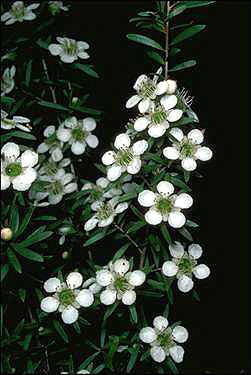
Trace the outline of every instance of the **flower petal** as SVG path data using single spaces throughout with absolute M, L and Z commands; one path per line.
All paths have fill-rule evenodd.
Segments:
M 84 119 L 83 120 L 83 126 L 84 130 L 91 131 L 93 131 L 96 127 L 97 125 L 95 119 L 91 118 L 92 117 L 88 117 Z
M 195 144 L 199 144 L 203 142 L 204 138 L 204 136 L 202 132 L 198 129 L 194 129 L 192 130 L 187 134 L 187 138 Z
M 63 49 L 61 45 L 57 44 L 50 44 L 48 47 L 49 50 L 52 55 L 56 56 L 60 54 L 61 52 L 62 54 Z
M 36 165 L 38 161 L 38 154 L 30 150 L 27 150 L 23 152 L 21 156 L 21 163 L 22 167 L 32 167 Z
M 137 95 L 134 95 L 128 99 L 126 103 L 126 108 L 131 108 L 135 106 L 141 99 L 141 97 Z
M 12 142 L 8 142 L 3 146 L 1 150 L 1 154 L 4 154 L 6 158 L 11 158 L 15 159 L 19 157 L 20 153 L 19 146 L 16 144 Z
M 177 128 L 178 127 L 175 127 L 171 128 L 169 133 L 180 142 L 181 142 L 184 136 L 184 135 L 181 129 Z
M 210 148 L 204 146 L 199 148 L 198 148 L 194 155 L 196 158 L 202 161 L 207 161 L 211 159 L 213 154 L 211 150 L 210 149 Z
M 40 306 L 42 310 L 48 313 L 53 312 L 54 312 L 58 309 L 59 303 L 59 302 L 56 298 L 52 297 L 47 297 L 43 299 L 42 300 Z
M 181 258 L 183 256 L 184 252 L 184 248 L 180 242 L 176 241 L 174 241 L 176 242 L 169 245 L 169 250 L 172 256 L 176 258 Z
M 114 147 L 118 149 L 125 148 L 129 147 L 131 143 L 130 138 L 126 133 L 122 133 L 118 135 L 115 139 L 114 143 Z
M 111 215 L 109 218 L 101 220 L 98 222 L 98 226 L 100 227 L 104 227 L 109 225 L 113 222 L 114 218 L 114 215 Z
M 196 161 L 192 158 L 191 157 L 187 157 L 183 159 L 181 163 L 183 169 L 185 169 L 187 171 L 192 171 L 196 169 L 197 165 Z
M 156 187 L 158 192 L 164 197 L 167 197 L 171 195 L 174 191 L 174 187 L 172 183 L 165 181 L 160 181 L 157 185 Z
M 182 326 L 177 326 L 173 329 L 172 334 L 172 335 L 175 341 L 179 343 L 184 343 L 188 338 L 188 333 L 187 329 Z
M 167 128 L 164 123 L 160 124 L 154 124 L 150 125 L 148 129 L 148 133 L 151 137 L 155 138 L 159 138 L 160 137 L 166 132 Z
M 80 287 L 83 281 L 83 279 L 82 275 L 78 272 L 72 272 L 67 276 L 66 281 L 67 285 L 72 289 L 74 289 Z
M 90 290 L 86 289 L 82 289 L 78 295 L 77 294 L 76 300 L 80 305 L 84 307 L 88 307 L 92 305 L 94 301 L 94 298 L 93 294 Z
M 89 147 L 94 148 L 96 148 L 98 146 L 99 142 L 98 138 L 94 135 L 90 134 L 90 136 L 89 134 L 85 140 Z
M 115 158 L 116 154 L 114 151 L 107 151 L 102 157 L 102 163 L 105 165 L 110 165 L 114 163 L 115 162 Z
M 133 290 L 129 290 L 125 292 L 124 292 L 122 296 L 122 303 L 126 305 L 132 305 L 136 300 L 136 292 Z
M 96 185 L 104 189 L 109 185 L 109 183 L 108 179 L 105 178 L 105 177 L 101 177 L 96 180 Z
M 173 227 L 174 228 L 180 228 L 185 224 L 186 220 L 186 219 L 183 213 L 176 211 L 174 211 L 170 213 L 168 217 L 168 221 L 169 225 Z
M 210 270 L 209 267 L 204 264 L 201 264 L 194 267 L 192 271 L 196 278 L 201 279 L 207 278 L 210 274 Z
M 197 258 L 201 257 L 202 253 L 202 247 L 198 244 L 190 244 L 188 248 L 188 252 L 191 258 L 192 257 L 194 259 L 199 259 Z
M 177 160 L 179 158 L 180 154 L 180 152 L 174 147 L 167 147 L 163 149 L 163 154 L 167 159 L 172 160 Z
M 59 287 L 60 287 L 61 283 L 59 279 L 55 277 L 48 279 L 44 284 L 44 288 L 48 293 L 52 293 L 56 292 Z
M 145 343 L 149 343 L 148 344 L 156 340 L 157 339 L 157 335 L 155 331 L 152 327 L 146 327 L 142 328 L 139 334 L 139 339 Z
M 165 330 L 168 326 L 169 322 L 168 321 L 165 317 L 161 316 L 156 316 L 153 321 L 153 326 L 160 331 L 161 331 Z
M 145 117 L 139 117 L 134 123 L 134 129 L 139 132 L 145 130 L 147 127 L 151 122 L 151 120 L 149 118 Z
M 78 317 L 79 314 L 77 309 L 74 307 L 70 305 L 71 306 L 66 307 L 63 311 L 61 315 L 62 319 L 63 320 L 65 324 L 72 324 L 77 321 Z
M 171 356 L 176 363 L 181 363 L 183 360 L 184 353 L 184 349 L 180 346 L 176 345 L 177 346 L 172 346 L 169 350 L 169 352 Z
M 158 362 L 159 363 L 164 361 L 166 357 L 166 354 L 164 349 L 160 346 L 154 345 L 150 350 L 150 354 L 154 361 Z
M 178 195 L 174 203 L 174 206 L 182 209 L 186 209 L 191 207 L 193 203 L 193 198 L 188 194 L 186 193 L 182 193 Z
M 49 146 L 45 143 L 41 143 L 37 148 L 36 152 L 39 153 L 44 153 L 48 151 L 49 150 Z
M 79 141 L 72 143 L 71 149 L 72 153 L 76 155 L 80 155 L 84 153 L 86 146 L 86 144 L 81 142 L 77 142 Z
M 71 56 L 67 54 L 63 53 L 65 52 L 63 51 L 60 56 L 61 60 L 62 61 L 66 63 L 71 63 L 75 61 L 76 59 L 76 57 L 75 56 Z
M 124 202 L 125 203 L 121 203 L 116 206 L 115 213 L 118 214 L 124 212 L 128 207 L 128 203 Z
M 10 186 L 11 182 L 9 176 L 4 176 L 6 175 L 1 174 L 1 190 L 5 190 L 6 189 Z
M 131 174 L 137 174 L 139 171 L 141 167 L 141 159 L 139 157 L 135 157 L 129 164 L 127 167 L 127 172 Z
M 178 280 L 178 284 L 177 282 L 178 288 L 179 290 L 186 293 L 187 292 L 188 292 L 192 289 L 194 284 L 191 278 L 185 275 L 182 275 Z
M 136 270 L 132 272 L 131 272 L 128 280 L 131 285 L 135 286 L 139 286 L 143 284 L 145 282 L 146 276 L 144 272 L 140 270 Z
M 48 199 L 50 204 L 55 205 L 59 203 L 62 199 L 63 198 L 63 194 L 50 194 Z
M 156 196 L 155 193 L 149 190 L 145 190 L 140 193 L 139 193 L 138 197 L 138 201 L 141 206 L 146 207 L 150 207 L 154 205 Z
M 132 147 L 132 152 L 133 150 L 134 155 L 137 155 L 138 156 L 142 154 L 147 150 L 148 146 L 148 142 L 145 140 L 141 140 L 136 142 L 135 142 Z
M 98 224 L 98 219 L 95 218 L 97 217 L 93 217 L 91 218 L 85 223 L 84 227 L 85 231 L 89 231 L 93 229 L 95 226 L 96 228 L 97 222 Z
M 59 140 L 63 142 L 68 142 L 71 137 L 71 132 L 70 130 L 63 127 L 59 128 L 56 132 L 56 135 Z
M 107 289 L 103 291 L 102 291 L 100 295 L 100 299 L 101 303 L 106 304 L 104 305 L 109 305 L 113 304 L 116 300 L 117 293 L 118 292 Z
M 167 81 L 162 81 L 158 83 L 157 86 L 155 93 L 156 91 L 156 95 L 161 95 L 165 93 L 167 91 L 168 85 Z
M 168 261 L 164 262 L 164 263 L 162 267 L 162 271 L 165 276 L 170 277 L 175 276 L 177 273 L 179 269 L 177 265 L 173 262 L 171 261 Z
M 174 95 L 166 95 L 162 97 L 160 101 L 161 105 L 166 109 L 164 110 L 169 110 L 174 107 L 176 106 L 177 102 L 178 101 L 176 96 Z
M 148 99 L 141 100 L 139 104 L 138 103 L 138 108 L 141 114 L 142 113 L 146 113 L 144 112 L 148 111 L 149 108 L 151 104 L 151 100 L 147 98 Z
M 167 119 L 169 122 L 173 122 L 177 121 L 182 117 L 183 111 L 179 109 L 174 109 L 173 111 L 172 109 L 168 115 Z
M 107 177 L 109 181 L 114 181 L 118 179 L 121 175 L 122 174 L 122 170 L 121 166 L 114 164 L 116 165 L 114 165 L 107 169 Z
M 145 219 L 149 224 L 153 225 L 157 225 L 161 223 L 162 221 L 162 215 L 156 210 L 152 208 L 145 214 Z

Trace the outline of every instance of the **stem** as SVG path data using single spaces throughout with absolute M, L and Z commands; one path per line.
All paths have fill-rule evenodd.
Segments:
M 44 59 L 42 59 L 42 62 L 45 74 L 47 79 L 50 80 L 47 67 L 46 63 Z M 50 85 L 49 87 L 52 95 L 53 101 L 56 105 L 57 102 L 55 94 L 55 92 L 54 87 L 53 89 Z
M 168 56 L 169 38 L 169 23 L 167 19 L 166 25 L 165 32 L 166 30 L 165 45 L 165 79 L 167 79 L 168 75 Z M 167 1 L 167 17 L 169 16 L 170 6 L 170 1 Z
M 143 257 L 144 259 L 144 255 L 145 251 L 141 249 L 137 243 L 130 237 L 128 233 L 123 230 L 120 226 L 115 223 L 114 224 L 114 225 L 124 236 L 128 238 L 131 243 L 136 247 L 139 252 L 142 258 Z

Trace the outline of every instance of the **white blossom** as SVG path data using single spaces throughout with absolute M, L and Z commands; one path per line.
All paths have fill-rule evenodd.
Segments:
M 90 290 L 86 289 L 79 289 L 83 281 L 83 278 L 81 274 L 77 272 L 71 272 L 67 277 L 65 282 L 61 282 L 58 278 L 54 277 L 47 280 L 44 284 L 44 289 L 49 293 L 54 293 L 52 296 L 46 297 L 41 301 L 41 309 L 47 313 L 54 312 L 58 310 L 61 314 L 62 320 L 67 324 L 71 324 L 77 321 L 79 315 L 78 310 L 81 306 L 84 307 L 88 307 L 92 305 L 94 301 L 94 297 Z
M 169 127 L 169 122 L 174 122 L 179 120 L 182 116 L 183 110 L 175 108 L 177 101 L 177 97 L 174 95 L 166 95 L 161 98 L 160 104 L 153 103 L 147 114 L 136 119 L 134 123 L 134 129 L 139 132 L 145 130 L 147 127 L 149 136 L 154 138 L 158 138 L 162 136 L 166 131 Z
M 48 48 L 51 54 L 55 56 L 59 55 L 59 56 L 61 60 L 62 61 L 66 63 L 71 63 L 78 59 L 78 58 L 85 59 L 89 58 L 89 57 L 88 53 L 84 51 L 89 48 L 89 47 L 88 43 L 81 41 L 76 41 L 76 40 L 64 37 L 64 38 L 60 37 L 56 37 L 56 40 L 60 43 L 58 44 L 54 44 L 54 43 L 49 45 Z
M 193 203 L 192 197 L 188 193 L 173 194 L 174 190 L 174 186 L 169 182 L 165 181 L 160 181 L 157 186 L 157 193 L 147 190 L 142 191 L 138 196 L 138 202 L 144 207 L 151 207 L 145 214 L 145 219 L 149 224 L 156 225 L 160 224 L 163 220 L 165 222 L 167 221 L 171 227 L 175 228 L 179 228 L 184 225 L 186 220 L 184 215 L 181 211 L 181 209 L 185 209 L 191 207 Z
M 36 14 L 33 13 L 32 10 L 37 9 L 40 5 L 39 3 L 35 3 L 27 6 L 27 7 L 24 6 L 24 2 L 22 1 L 17 1 L 12 4 L 12 5 L 9 11 L 4 13 L 1 17 L 1 21 L 6 23 L 5 24 L 5 25 L 9 25 L 14 23 L 18 21 L 18 22 L 22 22 L 25 20 L 29 20 L 27 21 L 33 20 L 36 18 Z
M 140 75 L 137 79 L 135 83 L 133 88 L 136 90 L 137 94 L 130 97 L 126 103 L 126 108 L 130 108 L 138 104 L 138 108 L 141 113 L 147 112 L 154 102 L 154 99 L 158 96 L 166 93 L 169 87 L 170 86 L 166 80 L 157 83 L 158 77 L 158 73 L 159 75 L 162 69 L 161 67 L 157 72 L 153 79 L 148 78 L 146 75 Z
M 170 134 L 177 139 L 177 142 L 173 143 L 171 147 L 166 147 L 163 149 L 163 153 L 166 158 L 170 160 L 174 160 L 181 159 L 181 166 L 187 171 L 192 171 L 196 169 L 197 165 L 196 160 L 206 161 L 212 159 L 212 151 L 207 147 L 200 145 L 204 139 L 203 133 L 198 129 L 193 129 L 185 136 L 181 129 L 175 127 L 170 130 Z
M 32 131 L 30 129 L 29 123 L 30 121 L 28 118 L 20 116 L 13 116 L 13 118 L 12 119 L 6 118 L 8 117 L 8 113 L 4 112 L 6 111 L 1 110 L 1 128 L 8 130 L 12 129 L 16 127 L 24 131 L 28 132 Z
M 127 134 L 123 133 L 117 136 L 114 143 L 114 147 L 118 150 L 117 152 L 113 151 L 108 151 L 103 155 L 102 159 L 102 163 L 110 167 L 107 170 L 107 177 L 109 181 L 115 181 L 120 177 L 122 173 L 127 171 L 130 174 L 134 174 L 138 173 L 141 167 L 141 161 L 140 157 L 146 150 L 148 146 L 148 142 L 144 140 L 137 141 L 132 146 L 130 138 Z
M 163 362 L 169 354 L 175 362 L 179 363 L 183 361 L 184 349 L 176 343 L 184 343 L 188 338 L 188 331 L 182 326 L 177 325 L 173 328 L 169 326 L 169 322 L 165 317 L 161 316 L 154 317 L 153 324 L 154 328 L 150 327 L 146 327 L 142 328 L 139 334 L 139 338 L 145 343 L 151 344 L 150 354 L 154 361 L 159 362 Z
M 51 155 L 53 161 L 57 162 L 61 160 L 62 160 L 63 156 L 62 150 L 64 142 L 63 140 L 58 140 L 56 129 L 54 125 L 49 125 L 51 126 L 46 127 L 43 133 L 45 140 L 38 146 L 37 151 L 39 153 L 44 153 L 48 151 Z
M 76 117 L 72 117 L 65 120 L 59 127 L 57 131 L 57 137 L 60 141 L 67 142 L 71 145 L 71 150 L 73 154 L 78 155 L 83 154 L 85 150 L 87 145 L 92 148 L 96 148 L 99 143 L 98 138 L 91 133 L 96 127 L 96 122 L 93 118 L 89 117 L 78 121 Z
M 127 305 L 131 305 L 135 302 L 136 298 L 136 292 L 134 291 L 135 287 L 142 285 L 145 281 L 146 276 L 144 272 L 140 270 L 129 271 L 130 266 L 128 261 L 122 257 L 114 262 L 110 262 L 108 266 L 106 266 L 102 269 L 96 272 L 96 281 L 100 286 L 106 288 L 100 294 L 100 302 L 106 305 L 111 305 L 117 300 L 121 300 L 123 304 Z
M 193 274 L 197 279 L 203 279 L 209 276 L 210 270 L 207 265 L 201 264 L 197 265 L 197 260 L 202 254 L 202 247 L 198 244 L 191 244 L 188 248 L 188 252 L 184 251 L 184 248 L 179 241 L 175 241 L 175 244 L 169 245 L 169 249 L 172 256 L 172 261 L 165 261 L 162 267 L 162 271 L 165 276 L 170 277 L 176 276 L 178 280 L 178 289 L 183 292 L 187 292 L 191 290 L 194 284 L 192 278 Z
M 118 205 L 118 197 L 113 197 L 113 198 L 109 200 L 105 203 L 106 202 L 96 202 L 96 204 L 92 204 L 91 210 L 96 211 L 95 215 L 91 218 L 85 223 L 84 228 L 87 231 L 89 231 L 96 227 L 97 224 L 100 227 L 104 227 L 110 225 L 113 221 L 116 215 L 123 212 L 124 211 L 128 208 L 128 203 L 119 203 Z
M 1 96 L 7 94 L 12 91 L 15 85 L 14 77 L 16 72 L 16 68 L 14 65 L 10 68 L 7 68 L 5 69 L 1 79 Z
M 67 11 L 69 10 L 69 8 L 65 6 L 64 6 L 62 1 L 49 1 L 48 4 L 49 9 L 52 14 L 53 15 L 54 15 L 60 12 L 60 10 Z
M 18 145 L 12 142 L 8 142 L 2 147 L 1 152 L 1 190 L 5 190 L 12 184 L 14 189 L 19 191 L 23 191 L 28 190 L 37 177 L 37 172 L 33 167 L 37 164 L 38 160 L 38 154 L 33 151 L 29 150 L 24 151 L 20 156 L 20 149 Z

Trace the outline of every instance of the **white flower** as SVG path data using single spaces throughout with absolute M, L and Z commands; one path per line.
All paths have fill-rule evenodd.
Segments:
M 1 128 L 8 130 L 12 129 L 16 127 L 27 132 L 30 132 L 30 126 L 27 124 L 31 121 L 28 118 L 20 116 L 13 116 L 13 119 L 7 119 L 8 113 L 4 112 L 6 111 L 1 110 Z M 24 124 L 26 125 L 21 125 Z
M 200 146 L 203 141 L 204 137 L 202 132 L 198 129 L 192 129 L 185 137 L 181 129 L 177 128 L 172 128 L 169 133 L 178 140 L 174 144 L 173 142 L 172 147 L 167 147 L 163 149 L 163 153 L 166 158 L 170 160 L 175 160 L 180 159 L 183 169 L 188 171 L 192 171 L 196 169 L 197 165 L 196 160 L 206 161 L 212 159 L 212 151 L 208 147 Z
M 37 164 L 38 160 L 38 154 L 30 150 L 25 151 L 20 155 L 20 150 L 18 145 L 12 142 L 8 142 L 2 147 L 1 152 L 2 161 L 1 162 L 1 190 L 5 190 L 12 184 L 14 189 L 20 191 L 24 191 L 29 189 L 31 185 L 35 180 L 37 176 L 37 172 L 33 167 Z
M 104 227 L 109 225 L 113 222 L 114 218 L 117 214 L 121 213 L 127 209 L 128 207 L 128 203 L 122 203 L 118 204 L 118 199 L 119 198 L 115 197 L 105 203 L 103 202 L 94 202 L 97 204 L 92 204 L 91 209 L 92 207 L 92 210 L 96 211 L 96 214 L 85 223 L 84 228 L 87 231 L 89 231 L 96 227 L 97 224 L 100 227 Z
M 184 248 L 180 243 L 176 241 L 174 245 L 169 245 L 170 252 L 173 257 L 172 261 L 167 261 L 163 263 L 162 270 L 163 274 L 168 277 L 176 276 L 178 280 L 178 289 L 183 292 L 187 292 L 192 289 L 194 284 L 192 279 L 192 275 L 199 279 L 203 279 L 209 276 L 210 270 L 207 266 L 203 264 L 197 265 L 197 260 L 202 254 L 202 247 L 198 244 L 191 244 L 188 248 L 188 252 L 184 252 Z
M 1 96 L 2 96 L 10 92 L 11 92 L 15 85 L 15 82 L 13 78 L 15 75 L 16 71 L 16 67 L 14 65 L 10 68 L 7 68 L 5 69 L 1 79 Z
M 145 113 L 147 111 L 151 108 L 154 99 L 158 96 L 166 93 L 170 85 L 167 81 L 162 81 L 157 84 L 158 76 L 160 71 L 159 69 L 153 79 L 148 78 L 146 75 L 140 75 L 135 83 L 134 88 L 137 92 L 137 95 L 133 95 L 126 103 L 126 108 L 130 108 L 138 104 L 138 108 L 141 113 Z
M 44 153 L 48 151 L 51 155 L 52 159 L 56 162 L 60 161 L 63 157 L 62 149 L 64 141 L 57 138 L 57 135 L 55 126 L 51 125 L 51 126 L 46 127 L 43 133 L 44 137 L 46 138 L 43 143 L 42 143 L 38 146 L 37 151 L 39 153 Z
M 21 22 L 25 20 L 34 20 L 36 17 L 36 13 L 35 15 L 32 11 L 33 9 L 37 9 L 40 5 L 39 3 L 35 3 L 25 7 L 23 1 L 17 1 L 12 4 L 11 9 L 7 12 L 4 13 L 1 17 L 1 21 L 8 25 L 15 23 L 16 21 Z
M 89 117 L 78 121 L 76 117 L 72 117 L 65 120 L 59 127 L 57 131 L 57 137 L 60 141 L 67 142 L 71 145 L 71 150 L 75 155 L 79 155 L 83 154 L 87 145 L 92 148 L 96 148 L 99 143 L 98 138 L 91 133 L 96 127 L 96 122 L 93 118 Z
M 175 228 L 179 228 L 184 225 L 186 220 L 184 214 L 179 210 L 191 207 L 193 203 L 193 199 L 190 195 L 186 193 L 182 193 L 177 195 L 173 194 L 174 190 L 174 186 L 169 182 L 165 181 L 158 182 L 157 189 L 158 193 L 155 193 L 149 190 L 145 190 L 138 194 L 138 202 L 144 207 L 150 207 L 149 211 L 147 211 L 145 215 L 145 219 L 149 224 L 156 225 L 160 224 L 163 220 L 164 222 L 168 221 L 169 225 Z
M 53 15 L 54 15 L 60 12 L 60 10 L 68 11 L 69 9 L 68 7 L 64 6 L 62 1 L 49 1 L 48 3 L 49 9 L 52 14 Z
M 84 307 L 88 307 L 92 305 L 94 301 L 94 297 L 90 290 L 86 289 L 78 290 L 84 280 L 81 274 L 77 272 L 71 272 L 67 277 L 65 282 L 62 283 L 58 278 L 54 277 L 47 280 L 44 284 L 44 289 L 49 293 L 54 293 L 53 295 L 42 299 L 41 304 L 41 309 L 47 313 L 54 312 L 57 310 L 61 313 L 62 320 L 67 324 L 71 324 L 77 321 L 79 315 L 78 310 L 81 306 Z
M 48 48 L 51 54 L 55 56 L 59 55 L 61 60 L 62 61 L 66 63 L 71 63 L 78 59 L 78 58 L 85 59 L 89 58 L 89 55 L 84 51 L 89 48 L 89 47 L 88 43 L 82 41 L 78 41 L 68 38 L 56 37 L 58 38 L 56 38 L 59 43 L 60 44 L 54 44 L 54 43 L 49 45 Z
M 114 262 L 110 262 L 109 265 L 100 270 L 96 272 L 96 282 L 102 287 L 107 288 L 100 293 L 100 302 L 106 305 L 111 305 L 117 300 L 121 300 L 123 304 L 127 305 L 131 305 L 135 302 L 136 298 L 136 294 L 134 288 L 143 284 L 145 280 L 146 276 L 144 272 L 140 270 L 136 270 L 132 272 L 128 272 L 130 267 L 129 263 L 126 259 L 122 258 Z
M 175 343 L 184 343 L 188 338 L 188 331 L 182 326 L 168 327 L 169 324 L 167 319 L 162 316 L 157 316 L 153 321 L 154 328 L 150 327 L 146 327 L 142 328 L 139 334 L 139 337 L 142 341 L 151 345 L 150 354 L 154 361 L 159 362 L 163 362 L 167 356 L 171 355 L 171 356 L 175 362 L 179 363 L 183 361 L 184 349 Z
M 144 130 L 148 127 L 148 133 L 151 137 L 155 138 L 159 138 L 165 133 L 169 126 L 169 122 L 173 122 L 179 120 L 182 116 L 183 111 L 179 109 L 174 109 L 177 103 L 177 97 L 174 95 L 166 95 L 160 99 L 160 105 L 153 104 L 149 110 L 147 115 L 138 118 L 134 123 L 134 129 L 139 132 Z
M 35 199 L 35 206 L 45 206 L 58 204 L 62 199 L 65 194 L 71 193 L 77 190 L 77 183 L 71 181 L 76 177 L 73 173 L 65 173 L 64 169 L 60 168 L 55 174 L 48 175 L 42 174 L 44 175 L 39 175 L 38 181 L 43 181 L 45 184 L 43 192 L 39 192 L 31 193 L 30 196 L 31 199 Z M 48 197 L 48 201 L 40 203 L 39 202 Z
M 103 155 L 102 160 L 103 164 L 111 166 L 107 170 L 107 177 L 109 181 L 114 181 L 118 179 L 122 173 L 126 171 L 130 174 L 134 174 L 138 173 L 141 167 L 141 161 L 140 157 L 146 150 L 148 146 L 148 142 L 144 140 L 136 141 L 131 147 L 131 142 L 130 138 L 127 134 L 123 133 L 117 136 L 114 143 L 114 147 L 119 151 L 116 152 L 112 151 L 108 151 Z

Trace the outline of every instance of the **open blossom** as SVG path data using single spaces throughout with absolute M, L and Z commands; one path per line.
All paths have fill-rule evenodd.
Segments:
M 184 343 L 188 338 L 188 331 L 183 326 L 177 325 L 173 328 L 169 324 L 168 320 L 162 316 L 158 316 L 154 318 L 153 323 L 154 328 L 150 327 L 146 327 L 142 328 L 139 334 L 139 338 L 145 343 L 151 344 L 150 354 L 154 361 L 159 362 L 163 362 L 169 354 L 176 363 L 182 363 L 184 354 L 184 349 L 176 343 Z
M 27 132 L 30 132 L 29 124 L 30 120 L 28 118 L 20 116 L 13 116 L 12 120 L 7 118 L 8 115 L 9 114 L 2 110 L 1 111 L 1 128 L 8 130 L 12 129 L 16 127 Z M 24 125 L 21 124 L 26 124 Z
M 89 117 L 78 121 L 76 117 L 72 117 L 65 120 L 59 127 L 57 131 L 57 137 L 60 141 L 67 142 L 71 145 L 71 150 L 73 154 L 78 155 L 83 154 L 85 150 L 87 145 L 92 148 L 96 148 L 98 146 L 99 142 L 97 137 L 91 133 L 96 127 L 96 122 L 93 118 Z
M 121 300 L 123 304 L 127 305 L 131 305 L 135 302 L 136 298 L 136 293 L 134 290 L 134 288 L 143 284 L 146 277 L 144 272 L 140 270 L 129 272 L 130 264 L 126 259 L 121 258 L 114 262 L 110 262 L 109 265 L 100 270 L 96 272 L 96 281 L 100 286 L 106 288 L 100 294 L 100 302 L 106 305 L 111 305 L 117 300 Z
M 58 278 L 54 277 L 47 280 L 44 284 L 44 289 L 49 293 L 54 293 L 52 296 L 46 297 L 41 301 L 41 309 L 48 313 L 54 312 L 58 310 L 61 314 L 62 320 L 67 324 L 71 324 L 77 321 L 79 313 L 78 310 L 81 307 L 88 307 L 92 305 L 94 301 L 94 297 L 90 290 L 86 289 L 79 289 L 83 281 L 83 278 L 81 274 L 77 272 L 71 272 L 67 277 L 65 282 L 61 282 Z
M 19 191 L 23 191 L 28 190 L 37 177 L 37 172 L 33 167 L 37 164 L 38 160 L 38 154 L 33 151 L 29 150 L 24 151 L 20 156 L 20 149 L 18 145 L 12 142 L 8 142 L 2 147 L 1 152 L 1 190 L 5 190 L 12 184 L 14 189 Z
M 132 146 L 130 138 L 127 134 L 123 133 L 117 136 L 114 143 L 114 147 L 119 151 L 116 152 L 112 151 L 108 151 L 103 155 L 102 160 L 103 164 L 110 166 L 107 170 L 107 176 L 108 180 L 113 181 L 117 180 L 121 175 L 122 173 L 126 171 L 130 174 L 134 174 L 138 173 L 141 167 L 141 161 L 140 156 L 145 152 L 148 147 L 148 142 L 144 140 L 137 141 Z
M 62 150 L 63 144 L 64 141 L 58 139 L 56 134 L 56 130 L 55 126 L 51 125 L 47 127 L 46 127 L 43 133 L 44 137 L 46 138 L 43 143 L 42 143 L 38 146 L 37 151 L 39 153 L 44 153 L 48 151 L 51 155 L 52 159 L 56 162 L 62 160 L 63 156 Z
M 134 129 L 139 132 L 144 130 L 148 127 L 148 133 L 151 137 L 156 138 L 161 137 L 166 131 L 169 127 L 169 122 L 174 122 L 179 120 L 182 116 L 183 110 L 175 108 L 177 101 L 177 97 L 174 95 L 164 95 L 160 100 L 160 104 L 153 104 L 146 115 L 138 118 L 134 123 Z
M 149 110 L 149 109 L 153 103 L 153 100 L 158 96 L 163 94 L 168 91 L 169 85 L 166 80 L 157 83 L 159 69 L 156 75 L 151 79 L 144 75 L 140 75 L 137 79 L 133 87 L 136 90 L 137 94 L 130 97 L 126 103 L 126 108 L 130 108 L 138 104 L 138 108 L 141 113 L 144 113 Z
M 191 244 L 188 248 L 188 252 L 184 251 L 184 248 L 179 241 L 175 241 L 175 244 L 169 245 L 169 249 L 173 259 L 170 261 L 165 261 L 162 267 L 162 271 L 165 276 L 170 277 L 176 276 L 178 280 L 178 289 L 183 292 L 187 292 L 191 290 L 194 284 L 192 278 L 193 274 L 197 279 L 203 279 L 209 276 L 210 272 L 209 267 L 203 264 L 197 265 L 197 260 L 202 254 L 202 247 L 198 244 Z
M 173 194 L 174 190 L 174 186 L 169 182 L 165 181 L 158 182 L 157 188 L 157 193 L 147 190 L 142 191 L 138 196 L 138 202 L 144 207 L 150 207 L 150 209 L 146 212 L 145 216 L 145 220 L 150 224 L 155 225 L 159 224 L 163 221 L 165 222 L 167 221 L 171 227 L 176 228 L 182 227 L 185 223 L 186 219 L 184 214 L 179 210 L 188 208 L 192 206 L 193 200 L 191 196 L 187 193 Z
M 54 44 L 54 43 L 49 45 L 48 48 L 51 54 L 55 56 L 59 55 L 61 60 L 62 61 L 66 63 L 71 63 L 78 59 L 78 58 L 85 59 L 89 58 L 89 57 L 88 53 L 84 51 L 89 48 L 89 44 L 85 42 L 81 41 L 76 41 L 76 40 L 64 37 L 64 38 L 60 37 L 56 37 L 56 38 L 59 43 L 60 44 Z
M 95 215 L 91 218 L 85 223 L 84 228 L 87 231 L 89 231 L 96 227 L 97 224 L 100 227 L 104 227 L 110 225 L 113 221 L 116 215 L 125 211 L 128 207 L 128 203 L 119 203 L 118 205 L 118 197 L 113 197 L 113 198 L 106 202 L 94 202 L 97 203 L 92 205 L 92 210 L 96 211 Z
M 54 15 L 61 12 L 59 11 L 61 10 L 68 11 L 69 9 L 68 7 L 64 6 L 62 1 L 49 1 L 48 4 L 49 9 L 53 16 Z
M 10 68 L 7 68 L 5 69 L 1 79 L 1 96 L 2 96 L 12 91 L 15 85 L 14 77 L 16 72 L 16 68 L 14 65 Z
M 22 22 L 25 20 L 33 20 L 36 18 L 36 14 L 33 13 L 32 10 L 37 9 L 40 5 L 39 3 L 35 3 L 27 6 L 27 7 L 24 6 L 24 2 L 22 1 L 17 1 L 12 4 L 12 5 L 9 11 L 4 13 L 1 17 L 1 21 L 8 25 L 12 24 L 18 21 L 18 22 Z
M 170 134 L 177 139 L 177 142 L 173 143 L 171 147 L 166 147 L 163 149 L 163 153 L 166 158 L 170 160 L 175 160 L 180 159 L 182 168 L 188 171 L 192 171 L 196 169 L 197 165 L 196 160 L 207 161 L 212 158 L 212 151 L 207 147 L 199 145 L 203 142 L 204 137 L 202 132 L 198 129 L 193 129 L 185 136 L 181 129 L 175 127 L 170 130 Z

